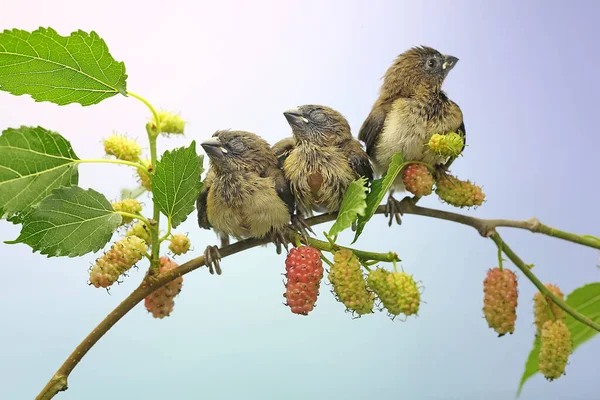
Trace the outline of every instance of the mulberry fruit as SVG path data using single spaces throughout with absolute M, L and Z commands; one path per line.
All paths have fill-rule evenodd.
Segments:
M 558 306 L 548 297 L 544 297 L 541 292 L 537 292 L 534 296 L 534 310 L 535 322 L 537 334 L 540 333 L 545 322 L 552 318 L 557 320 L 566 321 L 566 314 L 564 310 Z M 564 295 L 558 286 L 551 284 L 545 284 L 546 288 L 550 290 L 553 294 L 562 300 L 564 300 Z
M 90 282 L 93 286 L 107 288 L 117 281 L 120 276 L 131 268 L 135 264 L 141 260 L 148 248 L 144 240 L 136 236 L 127 236 L 112 245 L 110 250 L 97 260 L 90 272 Z
M 378 268 L 371 271 L 368 276 L 367 281 L 369 286 L 375 293 L 390 314 L 396 316 L 402 313 L 408 316 L 418 313 L 421 299 L 419 289 L 413 277 L 404 272 L 391 272 L 381 268 Z
M 432 175 L 424 165 L 420 164 L 409 164 L 403 171 L 403 182 L 406 190 L 415 195 L 420 197 L 430 195 L 433 190 L 434 180 Z
M 497 267 L 489 270 L 483 284 L 484 289 L 484 302 L 483 311 L 489 327 L 498 333 L 499 337 L 508 333 L 513 334 L 515 327 L 515 322 L 517 318 L 516 311 L 518 301 L 517 278 L 513 271 L 505 268 L 501 270 Z
M 465 143 L 462 136 L 455 132 L 450 132 L 446 134 L 435 134 L 429 139 L 428 145 L 431 151 L 443 157 L 457 157 L 462 151 Z
M 329 271 L 328 278 L 333 287 L 333 291 L 336 296 L 338 301 L 342 302 L 349 310 L 361 315 L 371 313 L 374 305 L 374 295 L 368 288 L 365 281 L 358 258 L 354 255 L 352 251 L 345 249 L 340 249 L 334 255 L 334 264 Z
M 183 234 L 176 234 L 171 237 L 168 249 L 176 255 L 181 255 L 186 253 L 189 249 L 191 245 L 189 238 Z
M 176 134 L 184 134 L 185 122 L 180 116 L 166 111 L 159 111 L 158 114 L 160 121 L 159 133 Z M 156 125 L 156 121 L 153 116 L 152 122 L 155 127 Z
M 324 271 L 319 250 L 310 246 L 301 246 L 297 248 L 292 248 L 288 254 L 285 260 L 287 281 L 284 296 L 287 300 L 287 304 L 293 313 L 302 315 L 306 315 L 313 310 L 319 293 L 320 283 L 322 279 Z
M 140 202 L 134 199 L 126 199 L 112 203 L 112 206 L 115 211 L 119 211 L 124 212 L 131 214 L 139 214 L 142 210 L 142 206 Z M 132 222 L 134 218 L 126 216 L 122 216 L 122 224 L 127 224 Z
M 149 174 L 149 172 L 152 172 L 152 165 L 150 160 L 146 159 L 141 159 L 140 162 L 148 171 L 147 173 L 146 170 L 145 170 L 141 168 L 137 168 L 137 172 L 140 184 L 143 187 L 147 190 L 150 191 L 152 190 L 151 182 L 151 178 Z
M 142 150 L 141 146 L 136 142 L 124 136 L 118 135 L 111 135 L 103 141 L 104 147 L 106 154 L 115 156 L 118 159 L 133 162 L 138 161 L 140 156 L 141 156 Z
M 438 178 L 436 185 L 436 193 L 440 199 L 449 204 L 460 208 L 465 207 L 478 206 L 482 205 L 485 199 L 485 195 L 482 191 L 481 187 L 473 184 L 469 181 L 463 181 L 451 175 L 446 174 Z
M 174 299 L 180 292 L 182 288 L 183 278 L 184 277 L 180 276 L 179 277 L 161 287 L 150 294 L 145 298 L 144 304 L 147 311 L 151 313 L 153 317 L 161 319 L 170 315 L 174 308 Z M 179 265 L 165 256 L 160 257 L 159 274 L 163 274 L 177 267 Z
M 571 336 L 570 332 L 564 322 L 560 320 L 553 321 L 549 320 L 544 323 L 541 332 L 541 344 L 538 364 L 540 371 L 547 379 L 551 381 L 558 378 L 563 375 L 572 349 Z
M 127 231 L 126 236 L 136 236 L 144 240 L 148 245 L 152 243 L 150 230 L 144 221 L 140 221 L 135 224 Z

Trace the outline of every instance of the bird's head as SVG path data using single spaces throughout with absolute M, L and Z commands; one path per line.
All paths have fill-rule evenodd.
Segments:
M 293 136 L 298 143 L 311 143 L 323 146 L 330 146 L 338 144 L 352 137 L 349 124 L 345 117 L 337 111 L 329 107 L 320 105 L 305 105 L 288 110 L 283 113 L 292 129 Z
M 212 137 L 202 142 L 201 145 L 208 156 L 213 167 L 218 171 L 225 172 L 245 170 L 259 170 L 264 167 L 268 163 L 276 163 L 276 159 L 268 143 L 257 135 L 246 131 L 220 130 L 214 133 Z
M 422 93 L 434 93 L 439 92 L 444 81 L 448 74 L 458 62 L 458 58 L 450 55 L 444 55 L 437 50 L 430 47 L 423 46 L 412 48 L 399 55 L 394 62 L 388 69 L 384 77 L 383 90 L 388 90 L 393 97 L 395 91 L 397 95 L 409 96 Z

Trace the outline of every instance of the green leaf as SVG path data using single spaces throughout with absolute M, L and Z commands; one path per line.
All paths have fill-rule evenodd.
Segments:
M 20 223 L 34 205 L 50 194 L 52 190 L 62 186 L 72 186 L 78 183 L 77 157 L 68 141 L 56 132 L 49 131 L 41 127 L 27 127 L 23 126 L 18 129 L 10 128 L 4 131 L 0 137 L 0 218 L 6 218 L 15 223 Z
M 37 102 L 47 101 L 60 105 L 76 103 L 86 106 L 98 103 L 119 93 L 126 95 L 126 78 L 124 62 L 117 62 L 110 54 L 104 41 L 93 31 L 89 34 L 80 30 L 67 37 L 60 36 L 53 28 L 40 28 L 32 33 L 16 29 L 0 32 L 0 89 L 18 95 L 29 94 Z
M 202 187 L 201 176 L 203 169 L 203 157 L 196 154 L 196 142 L 192 141 L 188 148 L 183 147 L 170 151 L 165 152 L 157 163 L 152 183 L 152 191 L 154 199 L 158 205 L 161 212 L 171 219 L 172 227 L 176 227 L 186 220 L 187 216 L 194 210 L 196 199 Z
M 352 182 L 348 187 L 346 191 L 335 222 L 332 226 L 329 232 L 329 236 L 334 236 L 338 234 L 351 226 L 356 219 L 357 215 L 365 216 L 366 202 L 368 187 L 366 186 L 367 180 L 363 177 Z
M 134 189 L 122 189 L 121 192 L 121 199 L 135 199 L 137 198 L 146 192 L 146 188 L 142 186 L 140 186 Z
M 565 301 L 567 304 L 596 323 L 600 323 L 600 282 L 594 282 L 576 289 L 572 293 L 568 295 Z M 597 331 L 576 320 L 571 316 L 567 314 L 566 324 L 571 334 L 571 338 L 573 346 L 572 351 L 596 335 Z M 527 360 L 517 393 L 517 397 L 520 394 L 524 384 L 527 380 L 539 372 L 538 361 L 538 356 L 541 345 L 540 340 L 535 338 L 533 347 Z
M 24 221 L 20 236 L 13 241 L 4 242 L 10 244 L 23 243 L 48 256 L 63 256 L 74 257 L 97 251 L 106 245 L 115 230 L 120 224 L 122 220 L 121 215 L 115 212 L 105 196 L 91 189 L 85 190 L 77 186 L 57 188 L 52 194 L 36 205 Z
M 392 160 L 385 175 L 381 178 L 371 182 L 371 189 L 366 199 L 366 205 L 367 205 L 365 214 L 358 217 L 357 227 L 354 239 L 352 243 L 355 243 L 358 238 L 361 234 L 367 222 L 371 219 L 379 205 L 392 186 L 392 184 L 403 166 L 403 154 L 399 152 L 393 155 Z

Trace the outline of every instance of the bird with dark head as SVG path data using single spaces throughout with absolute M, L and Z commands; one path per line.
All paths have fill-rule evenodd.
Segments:
M 281 243 L 287 248 L 288 241 L 286 230 L 292 219 L 295 203 L 287 181 L 277 163 L 277 159 L 266 141 L 257 135 L 246 131 L 221 130 L 214 133 L 212 137 L 201 144 L 209 158 L 210 164 L 203 187 L 196 202 L 198 223 L 201 228 L 214 230 L 221 239 L 221 247 L 228 245 L 230 235 L 237 240 L 268 237 L 277 245 L 277 252 L 281 253 Z M 221 274 L 220 261 L 221 257 L 216 246 L 208 246 L 205 251 L 205 259 L 211 273 Z
M 288 138 L 284 139 L 273 146 L 296 200 L 296 205 L 300 213 L 304 216 L 312 215 L 314 211 L 321 212 L 333 212 L 339 210 L 345 191 L 351 182 L 361 177 L 365 177 L 369 183 L 373 177 L 372 167 L 368 157 L 358 141 L 352 137 L 349 123 L 343 115 L 330 107 L 318 105 L 304 105 L 297 108 L 285 111 L 284 115 L 292 129 L 293 141 Z
M 455 57 L 443 54 L 433 48 L 423 46 L 410 49 L 399 55 L 385 73 L 379 95 L 370 112 L 360 129 L 358 138 L 364 142 L 376 173 L 379 177 L 386 172 L 395 153 L 402 152 L 404 161 L 420 161 L 434 166 L 440 174 L 446 171 L 455 158 L 442 158 L 429 150 L 427 144 L 432 135 L 456 132 L 465 138 L 466 134 L 462 111 L 456 103 L 449 99 L 441 88 L 444 81 L 459 59 Z M 402 204 L 393 198 L 394 191 L 405 191 L 401 174 L 399 174 L 392 186 L 388 199 L 386 215 L 390 215 L 389 226 L 395 216 L 397 224 L 401 224 Z

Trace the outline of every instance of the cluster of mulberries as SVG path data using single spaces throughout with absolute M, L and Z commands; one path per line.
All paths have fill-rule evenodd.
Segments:
M 118 135 L 112 135 L 103 140 L 104 148 L 106 154 L 115 156 L 117 159 L 134 162 L 138 161 L 142 153 L 142 148 L 138 143 L 124 136 Z
M 538 365 L 541 373 L 550 381 L 557 379 L 563 375 L 572 349 L 571 335 L 565 323 L 561 320 L 548 320 L 543 325 L 541 331 L 541 345 L 539 355 L 539 361 Z
M 482 205 L 485 199 L 485 195 L 480 187 L 468 181 L 463 181 L 449 174 L 443 174 L 437 179 L 436 186 L 436 193 L 440 199 L 453 206 L 462 208 L 463 207 L 479 206 Z
M 313 310 L 319 293 L 320 284 L 324 271 L 320 257 L 320 251 L 314 247 L 308 246 L 301 246 L 296 248 L 292 248 L 288 254 L 285 261 L 286 269 L 286 291 L 284 295 L 291 310 L 294 314 L 306 315 Z
M 190 239 L 186 235 L 182 234 L 176 234 L 171 237 L 169 246 L 168 247 L 171 252 L 176 255 L 181 255 L 186 253 L 189 249 L 191 245 Z
M 383 305 L 391 315 L 397 316 L 401 313 L 407 316 L 417 314 L 420 306 L 421 296 L 417 284 L 411 276 L 404 272 L 391 272 L 381 268 L 370 270 L 367 280 L 369 286 L 375 293 Z
M 139 214 L 142 210 L 142 206 L 140 202 L 134 199 L 125 199 L 112 203 L 112 206 L 115 211 L 119 211 L 124 212 L 131 214 Z M 133 217 L 122 216 L 122 224 L 127 224 L 133 221 Z
M 184 134 L 185 122 L 180 116 L 166 111 L 159 111 L 158 114 L 160 121 L 159 133 L 176 134 Z M 153 125 L 156 126 L 156 121 L 153 116 L 152 121 Z
M 374 305 L 374 293 L 367 287 L 358 258 L 354 255 L 352 251 L 347 249 L 341 249 L 334 253 L 334 264 L 329 271 L 328 278 L 333 287 L 333 291 L 338 301 L 342 302 L 347 308 L 347 309 L 360 315 L 371 313 Z
M 534 296 L 534 313 L 536 329 L 538 335 L 540 334 L 545 323 L 546 322 L 551 319 L 566 321 L 566 315 L 565 311 L 554 303 L 549 297 L 545 296 L 540 292 L 537 292 Z M 564 300 L 564 295 L 558 286 L 549 283 L 545 285 L 553 294 L 562 300 Z
M 435 134 L 429 139 L 428 145 L 431 151 L 443 157 L 457 157 L 461 153 L 465 143 L 462 136 L 455 132 L 450 132 L 446 134 Z
M 98 259 L 90 271 L 90 282 L 93 286 L 98 287 L 107 288 L 117 281 L 120 276 L 127 271 L 143 257 L 148 248 L 146 242 L 142 239 L 136 236 L 127 236 L 112 245 L 111 249 Z
M 166 284 L 153 292 L 146 297 L 144 302 L 146 310 L 151 313 L 154 318 L 159 318 L 161 319 L 170 315 L 174 308 L 174 299 L 180 292 L 182 288 L 183 279 L 182 275 L 174 280 Z M 160 257 L 159 274 L 163 274 L 177 267 L 179 265 L 165 256 Z
M 489 327 L 498 333 L 499 337 L 508 333 L 513 334 L 515 327 L 515 322 L 517 318 L 516 311 L 518 303 L 518 299 L 517 278 L 514 272 L 506 268 L 500 269 L 498 267 L 488 270 L 483 286 L 484 288 L 484 302 L 483 311 Z
M 135 224 L 126 232 L 126 236 L 132 236 L 138 237 L 144 240 L 146 244 L 150 245 L 152 242 L 151 233 L 149 228 L 144 221 L 140 221 Z
M 406 190 L 415 195 L 420 197 L 429 195 L 432 193 L 434 184 L 434 178 L 425 166 L 421 164 L 410 164 L 402 171 L 403 182 Z

